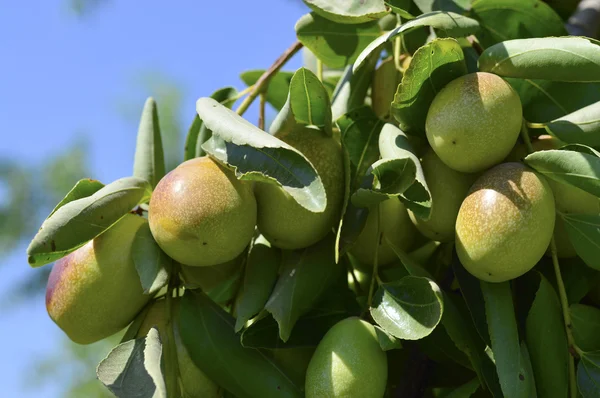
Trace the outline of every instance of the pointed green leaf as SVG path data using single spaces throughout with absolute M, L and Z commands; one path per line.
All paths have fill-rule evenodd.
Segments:
M 303 0 L 306 5 L 319 15 L 332 21 L 343 24 L 357 24 L 377 20 L 388 13 L 383 0 L 372 0 L 368 1 L 360 0 L 349 0 L 341 2 L 337 0 Z
M 584 353 L 581 357 L 581 359 L 577 367 L 577 385 L 580 393 L 583 398 L 594 398 L 600 396 L 600 351 L 594 351 L 596 352 Z
M 354 72 L 351 66 L 347 66 L 334 91 L 332 97 L 332 108 L 333 118 L 339 126 L 339 119 L 351 111 L 364 105 L 366 96 L 369 88 L 370 88 L 374 70 L 379 58 L 379 52 L 374 52 L 362 66 Z
M 47 264 L 65 256 L 80 247 L 106 230 L 137 205 L 147 201 L 150 196 L 151 188 L 147 181 L 134 177 L 126 177 L 113 182 L 100 189 L 90 196 L 72 201 L 59 208 L 46 219 L 27 249 L 28 261 L 32 267 L 37 267 Z
M 285 71 L 278 71 L 269 81 L 266 93 L 266 101 L 270 104 L 278 111 L 282 108 L 286 101 L 288 95 L 290 82 L 294 73 Z M 240 77 L 246 85 L 250 86 L 256 83 L 265 71 L 263 70 L 249 70 L 241 74 Z
M 373 41 L 361 52 L 353 66 L 354 70 L 358 69 L 370 54 L 383 44 L 393 39 L 398 35 L 403 34 L 420 27 L 427 26 L 440 30 L 447 36 L 458 37 L 467 36 L 476 32 L 479 28 L 479 23 L 475 20 L 452 12 L 434 11 L 420 16 L 405 23 Z
M 558 213 L 564 222 L 565 227 L 570 240 L 579 256 L 588 266 L 600 271 L 600 215 L 574 214 Z
M 171 260 L 162 250 L 156 242 L 150 230 L 149 224 L 146 221 L 137 231 L 133 242 L 131 254 L 145 294 L 154 295 L 163 287 L 167 284 L 171 266 Z
M 562 36 L 567 34 L 563 22 L 550 6 L 539 0 L 478 0 L 472 3 L 471 14 L 481 25 L 481 32 L 476 35 L 484 47 L 489 47 L 501 41 L 513 39 L 552 36 Z
M 158 182 L 165 174 L 165 166 L 164 155 L 156 102 L 152 97 L 149 97 L 145 103 L 140 122 L 138 131 L 136 148 L 134 162 L 133 176 L 147 180 L 154 189 Z
M 472 0 L 414 0 L 414 3 L 417 7 L 422 13 L 428 13 L 434 11 L 452 11 L 458 13 L 464 13 L 470 8 Z
M 552 286 L 542 274 L 536 272 L 532 274 L 540 281 L 535 297 L 526 319 L 526 340 L 529 351 L 536 384 L 537 393 L 540 398 L 560 396 L 568 396 L 568 365 L 569 357 L 567 339 L 563 321 L 561 306 L 557 294 Z
M 411 6 L 411 0 L 386 0 L 385 3 L 393 12 L 402 18 L 407 19 L 413 19 L 416 17 L 408 12 Z
M 494 73 L 504 77 L 512 77 L 528 79 L 541 79 L 568 82 L 600 82 L 600 47 L 597 41 L 582 37 L 548 37 L 546 38 L 524 39 L 509 40 L 495 45 L 486 49 L 479 58 L 480 71 Z
M 600 351 L 600 309 L 591 306 L 580 304 L 572 304 L 569 309 L 571 316 L 573 337 L 577 346 L 585 352 Z
M 105 359 L 100 362 L 97 369 L 97 377 L 116 397 L 121 398 L 139 397 L 144 398 L 166 398 L 166 388 L 161 368 L 162 346 L 157 328 L 151 328 L 146 337 L 128 341 L 120 344 L 111 351 Z
M 235 305 L 237 317 L 234 331 L 238 332 L 242 329 L 246 322 L 261 311 L 268 300 L 272 292 L 277 279 L 280 263 L 280 251 L 270 245 L 270 244 L 264 237 L 260 236 L 254 242 L 248 255 L 242 288 L 237 296 Z
M 181 300 L 178 323 L 181 339 L 195 365 L 207 375 L 213 381 L 239 398 L 269 397 L 273 396 L 288 397 L 302 397 L 300 390 L 291 380 L 275 363 L 259 350 L 245 348 L 241 345 L 239 336 L 234 332 L 234 319 L 205 295 L 187 289 Z
M 198 137 L 203 124 L 202 121 L 196 113 L 192 122 L 192 123 L 188 129 L 184 149 L 184 161 L 186 161 L 195 157 L 196 157 L 196 145 L 198 141 Z
M 306 68 L 300 68 L 294 75 L 290 83 L 290 107 L 295 119 L 298 124 L 313 125 L 323 129 L 327 135 L 332 135 L 332 115 L 331 106 L 328 94 L 325 88 L 316 75 Z
M 104 184 L 96 180 L 90 179 L 80 179 L 75 185 L 59 203 L 55 207 L 48 217 L 55 213 L 58 209 L 66 204 L 75 200 L 84 198 L 92 195 L 99 190 L 104 187 Z
M 326 204 L 326 198 L 323 184 L 317 172 L 305 156 L 289 145 L 258 128 L 229 109 L 210 98 L 200 98 L 197 102 L 197 110 L 199 115 L 209 129 L 213 131 L 214 135 L 203 147 L 207 152 L 221 161 L 236 168 L 236 175 L 241 179 L 277 183 L 303 207 L 314 212 L 321 212 L 325 210 Z
M 426 118 L 429 107 L 437 93 L 449 82 L 467 73 L 463 50 L 455 39 L 447 39 L 436 39 L 422 47 L 415 53 L 411 62 L 402 79 L 402 83 L 398 87 L 392 106 L 392 114 L 398 121 L 402 130 L 413 134 L 419 134 L 424 135 Z
M 564 142 L 569 143 L 578 143 L 591 146 L 600 146 L 600 101 L 559 118 L 548 123 L 545 128 L 551 134 L 555 136 Z
M 440 322 L 443 312 L 443 300 L 441 291 L 435 282 L 427 278 L 408 276 L 395 283 L 381 284 L 373 298 L 373 306 L 370 311 L 372 317 L 386 332 L 398 338 L 408 340 L 418 340 L 430 334 Z
M 448 398 L 468 398 L 472 396 L 480 387 L 479 379 L 475 378 L 470 381 L 457 388 L 445 397 Z
M 401 349 L 402 347 L 401 340 L 395 337 L 388 333 L 380 327 L 376 325 L 374 325 L 375 330 L 378 341 L 382 350 L 387 351 L 395 349 Z
M 369 43 L 380 35 L 380 29 L 377 22 L 369 22 L 355 25 L 341 24 L 331 21 L 314 13 L 303 15 L 296 24 L 295 28 L 298 39 L 322 61 L 326 65 L 332 68 L 341 68 L 354 62 L 363 49 L 365 49 Z
M 334 241 L 333 236 L 329 236 L 318 243 L 305 249 L 294 251 L 283 251 L 282 259 L 281 274 L 269 299 L 265 306 L 266 310 L 271 313 L 279 325 L 279 334 L 282 341 L 287 341 L 298 318 L 308 312 L 335 280 L 341 268 L 339 264 L 335 264 Z

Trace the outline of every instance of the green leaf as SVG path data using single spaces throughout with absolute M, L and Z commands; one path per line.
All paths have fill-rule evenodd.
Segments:
M 106 230 L 137 205 L 147 201 L 150 195 L 151 187 L 147 181 L 134 177 L 127 177 L 115 181 L 100 189 L 90 196 L 71 201 L 56 210 L 44 222 L 27 249 L 28 261 L 32 267 L 38 267 L 63 257 L 80 247 Z
M 588 266 L 600 271 L 600 215 L 572 214 L 558 213 L 562 219 L 566 228 L 569 239 L 573 245 L 577 253 Z
M 580 304 L 572 304 L 569 309 L 571 316 L 573 337 L 577 346 L 582 350 L 588 352 L 596 351 L 600 350 L 600 309 L 591 306 Z
M 476 36 L 484 47 L 489 47 L 499 42 L 512 39 L 530 38 L 552 36 L 562 36 L 567 34 L 563 22 L 550 6 L 538 0 L 479 0 L 472 3 L 471 15 L 481 23 L 482 31 Z
M 411 159 L 416 169 L 414 183 L 399 196 L 400 200 L 404 203 L 406 207 L 415 213 L 419 218 L 428 219 L 430 215 L 431 207 L 431 194 L 427 185 L 421 164 L 406 135 L 398 128 L 390 124 L 385 124 L 381 131 L 378 144 L 382 159 Z
M 206 155 L 206 152 L 202 149 L 202 145 L 212 136 L 212 132 L 204 125 L 197 113 L 190 127 L 186 139 L 184 151 L 184 160 L 188 160 L 196 157 L 200 157 Z M 237 90 L 232 87 L 225 87 L 214 92 L 210 97 L 229 108 L 232 107 L 238 94 Z
M 509 40 L 495 45 L 486 49 L 479 58 L 479 71 L 494 73 L 504 77 L 511 77 L 527 79 L 541 79 L 568 82 L 600 82 L 600 47 L 597 42 L 591 39 L 580 37 L 548 37 L 544 38 Z
M 154 295 L 156 293 L 167 284 L 170 270 L 171 262 L 170 258 L 163 252 L 156 242 L 150 230 L 149 224 L 146 222 L 137 231 L 133 242 L 131 255 L 140 279 L 144 294 Z
M 344 194 L 342 210 L 340 219 L 336 227 L 335 256 L 336 263 L 338 263 L 342 254 L 356 241 L 366 220 L 368 214 L 364 209 L 356 208 L 350 204 L 350 198 L 352 179 L 351 164 L 348 151 L 342 138 L 341 142 L 343 155 L 344 173 Z M 355 216 L 358 211 L 362 215 L 357 219 Z M 348 229 L 349 225 L 353 228 Z
M 529 375 L 523 374 L 523 361 L 519 339 L 510 286 L 509 282 L 497 283 L 480 282 L 485 302 L 486 314 L 495 362 L 501 387 L 505 397 L 528 397 L 530 385 Z
M 275 363 L 259 350 L 244 348 L 234 330 L 234 319 L 222 309 L 202 293 L 186 290 L 181 302 L 178 323 L 181 339 L 195 365 L 207 375 L 213 381 L 239 398 L 268 397 L 274 396 L 289 397 L 302 397 L 299 387 L 293 384 L 289 377 L 278 368 Z
M 568 396 L 568 365 L 569 357 L 567 339 L 564 326 L 561 306 L 557 295 L 553 287 L 543 275 L 538 272 L 534 272 L 535 277 L 539 280 L 539 286 L 526 319 L 526 341 L 529 351 L 538 394 L 539 398 L 562 396 Z
M 394 13 L 401 17 L 405 19 L 413 19 L 416 17 L 410 13 L 408 11 L 411 5 L 411 0 L 386 0 L 385 3 Z
M 165 163 L 157 107 L 155 100 L 150 96 L 146 101 L 143 110 L 138 130 L 137 141 L 134 161 L 133 176 L 143 179 L 149 182 L 153 189 L 165 174 Z
M 572 257 L 574 258 L 560 259 L 561 272 L 569 304 L 580 302 L 594 287 L 600 284 L 600 272 L 589 267 L 585 263 L 580 257 Z M 553 270 L 549 271 L 553 274 Z
M 408 340 L 417 340 L 429 335 L 435 328 L 442 318 L 444 308 L 441 290 L 435 282 L 427 278 L 408 276 L 395 283 L 381 284 L 373 298 L 373 306 L 370 310 L 371 315 L 375 321 L 380 326 L 388 333 L 398 338 Z
M 334 91 L 332 97 L 332 110 L 333 118 L 339 126 L 339 119 L 350 112 L 364 105 L 366 96 L 371 84 L 375 67 L 379 59 L 379 53 L 375 52 L 354 72 L 351 66 L 347 66 Z
M 524 397 L 538 397 L 538 395 L 534 378 L 534 375 L 529 353 L 526 343 L 522 340 L 520 345 L 521 363 L 521 374 L 525 375 L 523 380 L 524 388 Z
M 310 50 L 326 65 L 332 68 L 341 68 L 354 62 L 358 56 L 367 46 L 370 42 L 378 37 L 381 31 L 377 22 L 370 22 L 354 25 L 335 23 L 314 13 L 303 15 L 296 24 L 295 28 L 298 39 Z
M 577 367 L 577 384 L 580 393 L 583 398 L 594 398 L 600 396 L 600 351 L 588 353 L 583 353 L 580 361 Z
M 390 41 L 400 34 L 407 33 L 419 27 L 428 26 L 441 31 L 447 36 L 458 37 L 467 36 L 476 32 L 479 28 L 479 23 L 475 20 L 452 12 L 434 11 L 420 16 L 403 24 L 371 42 L 357 58 L 353 67 L 356 71 L 369 55 L 379 47 L 385 43 Z
M 357 24 L 377 20 L 388 13 L 383 0 L 373 0 L 369 1 L 359 0 L 349 0 L 341 2 L 336 0 L 303 0 L 305 4 L 313 10 L 317 14 L 334 22 L 345 24 Z
M 266 101 L 270 104 L 278 111 L 282 108 L 286 101 L 288 95 L 290 82 L 294 74 L 293 72 L 279 71 L 270 78 L 266 92 Z M 249 70 L 241 74 L 240 77 L 246 85 L 250 86 L 256 83 L 260 77 L 264 74 L 265 70 Z
M 148 333 L 146 337 L 128 341 L 120 344 L 111 351 L 105 359 L 101 361 L 97 368 L 97 377 L 117 398 L 129 398 L 133 397 L 148 398 L 166 398 L 166 389 L 161 367 L 162 347 L 158 331 L 154 326 Z
M 235 305 L 237 317 L 234 331 L 239 332 L 250 318 L 259 313 L 263 308 L 270 296 L 277 279 L 280 262 L 280 251 L 272 246 L 264 237 L 260 236 L 254 242 L 248 255 L 242 288 L 237 296 Z
M 547 123 L 545 128 L 551 134 L 555 136 L 564 142 L 569 143 L 577 143 L 592 146 L 600 146 L 600 101 Z
M 451 81 L 467 73 L 463 52 L 461 47 L 455 39 L 448 38 L 433 40 L 416 51 L 412 60 L 402 79 L 402 83 L 398 87 L 391 109 L 393 115 L 398 121 L 401 129 L 412 134 L 424 135 L 426 116 L 432 101 L 438 92 Z
M 271 313 L 279 325 L 279 336 L 284 342 L 288 340 L 296 322 L 300 316 L 308 312 L 335 280 L 335 278 L 340 271 L 340 266 L 335 263 L 334 242 L 333 236 L 329 236 L 316 244 L 302 250 L 292 251 L 283 251 L 282 258 L 281 274 L 269 299 L 265 306 L 266 310 Z
M 80 179 L 75 185 L 59 203 L 55 207 L 48 217 L 52 215 L 60 208 L 66 204 L 75 200 L 84 198 L 92 195 L 99 190 L 104 187 L 104 184 L 96 180 L 90 179 Z
M 422 13 L 427 13 L 438 10 L 443 11 L 450 11 L 458 13 L 464 13 L 470 6 L 472 0 L 414 0 L 415 4 Z
M 507 78 L 508 81 L 519 94 L 523 108 L 523 115 L 526 120 L 531 122 L 544 123 L 548 122 L 578 110 L 600 100 L 600 83 L 585 83 L 559 82 L 544 80 L 521 79 L 513 78 Z
M 327 135 L 332 135 L 332 112 L 328 94 L 325 88 L 316 75 L 306 68 L 300 68 L 294 75 L 290 83 L 290 90 L 289 94 L 291 110 L 297 123 L 307 125 L 314 125 L 324 130 Z
M 567 150 L 547 150 L 535 152 L 529 155 L 524 159 L 526 164 L 550 179 L 577 187 L 600 198 L 600 158 L 591 154 Z
M 472 366 L 466 354 L 459 350 L 448 334 L 445 328 L 441 327 L 436 327 L 430 335 L 418 341 L 418 346 L 420 350 L 432 360 L 438 363 L 445 363 L 458 364 L 467 369 L 472 369 Z
M 382 350 L 385 351 L 402 348 L 401 340 L 395 337 L 388 333 L 380 327 L 374 324 L 374 327 L 378 341 Z
M 325 210 L 326 204 L 326 197 L 322 181 L 317 172 L 304 155 L 289 145 L 258 128 L 229 109 L 210 98 L 200 98 L 197 102 L 197 110 L 200 117 L 215 135 L 202 147 L 210 154 L 219 160 L 236 168 L 236 175 L 241 179 L 277 183 L 302 206 L 310 211 L 321 212 Z

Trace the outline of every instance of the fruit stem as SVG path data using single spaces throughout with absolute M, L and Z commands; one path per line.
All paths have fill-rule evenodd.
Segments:
M 323 64 L 321 60 L 317 58 L 316 64 L 317 70 L 317 76 L 320 81 L 323 82 Z
M 570 395 L 571 398 L 577 398 L 577 390 L 575 368 L 575 361 L 573 350 L 577 353 L 578 348 L 575 343 L 572 332 L 572 326 L 567 295 L 561 273 L 557 254 L 557 250 L 554 236 L 553 236 L 550 243 L 550 248 L 555 275 L 557 283 L 562 310 L 569 350 L 569 361 L 568 365 L 569 373 Z
M 534 152 L 529 135 L 529 131 L 527 127 L 527 123 L 524 118 L 522 122 L 521 132 L 521 136 L 527 148 L 528 153 L 530 153 Z
M 538 123 L 530 122 L 526 122 L 527 126 L 527 127 L 537 129 L 542 129 L 546 127 L 546 124 L 544 123 Z
M 394 42 L 394 60 L 395 66 L 397 70 L 403 73 L 404 72 L 402 67 L 401 60 L 402 43 L 403 35 L 399 35 Z M 397 15 L 397 22 L 396 26 L 398 27 L 402 24 L 401 17 Z
M 383 238 L 380 232 L 380 218 L 381 216 L 379 203 L 375 208 L 377 214 L 376 223 L 377 221 L 376 235 L 377 239 L 375 248 L 375 252 L 373 264 L 373 271 L 369 291 L 367 303 L 367 311 L 372 305 L 372 299 L 374 294 L 374 290 L 376 281 L 379 282 L 378 271 L 378 257 L 379 245 Z
M 259 108 L 259 112 L 258 127 L 262 130 L 266 129 L 265 128 L 265 113 L 266 97 L 265 93 L 261 93 L 260 96 Z
M 237 109 L 236 112 L 240 116 L 244 114 L 260 93 L 261 93 L 267 88 L 271 78 L 293 57 L 304 45 L 299 41 L 297 41 L 285 51 L 260 77 L 255 84 L 248 97 L 247 96 Z
M 167 362 L 166 371 L 166 379 L 167 397 L 179 397 L 181 396 L 178 378 L 179 378 L 179 370 L 177 352 L 177 344 L 175 338 L 175 325 L 173 315 L 173 307 L 174 303 L 173 298 L 173 293 L 178 294 L 178 264 L 174 263 L 169 277 L 168 288 L 166 296 L 166 311 L 167 323 L 166 327 L 167 333 L 166 350 L 162 350 L 167 354 L 165 358 Z

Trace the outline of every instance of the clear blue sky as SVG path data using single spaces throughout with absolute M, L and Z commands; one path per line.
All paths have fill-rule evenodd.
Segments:
M 244 88 L 237 75 L 245 69 L 265 68 L 295 40 L 294 23 L 308 9 L 298 0 L 229 1 L 183 0 L 171 3 L 156 1 L 110 0 L 87 17 L 79 19 L 69 12 L 66 0 L 4 2 L 0 4 L 0 119 L 0 159 L 11 158 L 30 164 L 39 164 L 68 145 L 79 136 L 84 135 L 91 150 L 89 162 L 94 178 L 107 182 L 131 174 L 137 123 L 124 118 L 117 107 L 125 100 L 142 107 L 145 98 L 153 93 L 144 91 L 135 80 L 140 74 L 158 71 L 180 84 L 185 95 L 180 117 L 186 128 L 194 113 L 195 100 L 227 85 Z M 15 308 L 1 308 L 0 323 L 2 397 L 59 397 L 59 386 L 69 381 L 59 380 L 41 390 L 27 388 L 35 360 L 60 350 L 62 334 L 47 316 L 43 298 Z M 36 271 L 27 267 L 22 244 L 1 263 L 0 291 L 6 291 L 8 285 Z M 302 60 L 296 57 L 286 69 L 293 70 L 300 66 Z

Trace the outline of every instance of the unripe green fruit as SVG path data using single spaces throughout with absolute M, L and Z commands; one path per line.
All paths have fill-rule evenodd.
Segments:
M 409 216 L 419 231 L 429 239 L 440 242 L 449 242 L 455 239 L 455 224 L 459 209 L 469 189 L 475 180 L 477 175 L 461 173 L 450 168 L 440 160 L 433 150 L 430 149 L 422 158 L 421 163 L 426 181 L 432 196 L 432 204 L 430 216 L 429 220 L 424 220 L 418 217 L 409 210 Z
M 255 192 L 258 205 L 258 228 L 273 246 L 285 249 L 298 249 L 310 246 L 318 242 L 328 234 L 339 220 L 344 194 L 344 170 L 342 149 L 338 138 L 327 136 L 319 130 L 306 127 L 276 136 L 304 154 L 316 169 L 321 177 L 325 189 L 327 200 L 327 205 L 324 212 L 318 213 L 311 212 L 300 205 L 290 195 L 277 185 L 262 182 L 255 185 Z
M 429 109 L 426 120 L 426 132 L 429 143 L 441 160 L 451 168 L 461 172 L 472 173 L 482 171 L 500 162 L 509 154 L 515 143 L 520 131 L 522 120 L 522 107 L 519 96 L 510 85 L 499 76 L 483 72 L 477 72 L 460 77 L 450 82 L 436 95 Z
M 192 288 L 190 289 L 201 288 L 204 292 L 208 292 L 217 287 L 239 270 L 242 265 L 242 261 L 238 258 L 219 265 L 207 267 L 181 266 L 181 272 L 186 288 Z
M 355 398 L 380 398 L 384 396 L 387 380 L 387 357 L 379 345 L 374 327 L 370 324 L 356 317 L 351 317 L 337 323 L 328 331 L 319 344 L 309 364 L 306 376 L 305 390 L 307 398 L 338 397 Z
M 68 336 L 73 341 L 80 344 L 90 344 L 110 336 L 126 327 L 140 310 L 149 301 L 150 296 L 144 294 L 139 277 L 132 259 L 131 251 L 134 238 L 139 228 L 147 221 L 143 218 L 132 214 L 127 214 L 109 229 L 80 248 L 55 263 L 49 277 L 46 293 L 46 307 L 51 318 Z
M 387 242 L 388 239 L 396 246 L 404 251 L 408 250 L 413 244 L 417 232 L 409 218 L 408 214 L 404 205 L 396 198 L 391 198 L 379 203 L 379 220 L 380 224 L 379 229 L 382 239 L 377 236 L 377 231 L 378 215 L 375 207 L 371 208 L 364 227 L 350 251 L 359 261 L 365 264 L 373 264 L 376 249 L 378 246 L 378 264 L 383 265 L 393 262 L 397 257 L 391 246 Z
M 256 202 L 250 185 L 237 179 L 232 171 L 208 157 L 202 157 L 189 160 L 181 164 L 159 181 L 151 197 L 148 215 L 151 232 L 159 245 L 170 257 L 183 264 L 191 266 L 211 266 L 224 263 L 237 257 L 249 243 L 254 233 L 256 222 Z
M 217 398 L 222 396 L 220 387 L 210 379 L 194 364 L 181 340 L 176 326 L 174 330 L 175 345 L 177 353 L 178 364 L 182 387 L 182 398 L 194 398 L 198 397 L 207 398 Z M 146 336 L 149 330 L 153 327 L 157 327 L 163 346 L 163 351 L 166 351 L 169 347 L 164 345 L 168 339 L 166 325 L 166 300 L 162 299 L 153 302 L 141 324 L 136 336 L 137 338 Z M 178 299 L 174 299 L 174 306 L 173 316 L 178 309 Z M 166 358 L 168 353 L 164 352 L 161 358 Z M 173 322 L 172 325 L 177 325 L 177 322 Z
M 371 87 L 371 104 L 376 116 L 384 120 L 389 120 L 391 117 L 391 104 L 393 100 L 398 86 L 402 79 L 402 74 L 396 69 L 395 61 L 392 57 L 382 62 L 374 72 Z
M 493 168 L 485 173 L 474 183 L 460 208 L 456 223 L 456 248 L 458 256 L 465 269 L 478 278 L 490 282 L 502 282 L 518 277 L 533 268 L 543 255 L 551 241 L 555 220 L 554 199 L 550 187 L 544 178 L 520 163 L 504 163 Z

